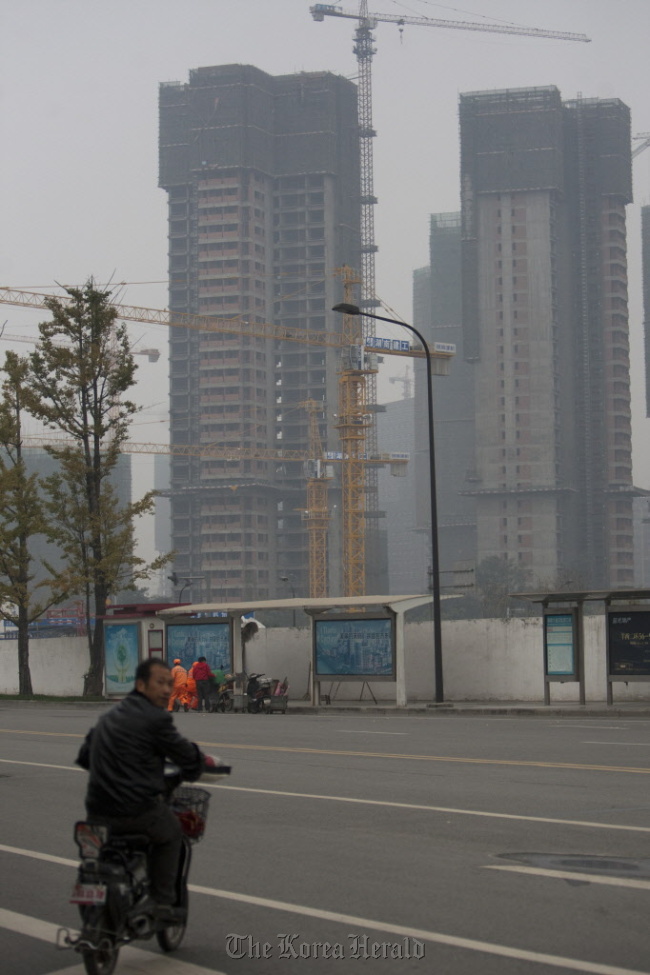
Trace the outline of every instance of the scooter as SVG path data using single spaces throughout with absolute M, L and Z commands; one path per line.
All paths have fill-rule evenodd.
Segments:
M 140 835 L 112 835 L 108 826 L 81 820 L 75 824 L 74 836 L 81 858 L 77 878 L 70 901 L 80 907 L 81 933 L 75 934 L 64 928 L 58 931 L 57 947 L 71 948 L 81 954 L 87 975 L 111 975 L 116 966 L 120 948 L 134 940 L 155 937 L 164 952 L 175 951 L 183 941 L 188 919 L 188 880 L 193 844 L 199 841 L 205 830 L 210 794 L 204 789 L 181 785 L 181 771 L 172 765 L 166 768 L 166 800 L 178 818 L 182 831 L 182 844 L 176 880 L 176 899 L 168 917 L 160 918 L 149 894 L 148 855 L 149 839 Z M 213 768 L 206 768 L 205 772 L 218 775 L 230 774 L 231 767 L 218 762 Z
M 273 681 L 264 674 L 258 673 L 249 675 L 246 689 L 247 699 L 248 699 L 247 708 L 250 713 L 262 713 L 270 702 L 271 698 L 271 689 Z

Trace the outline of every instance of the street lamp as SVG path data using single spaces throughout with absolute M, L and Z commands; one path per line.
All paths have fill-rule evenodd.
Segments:
M 295 589 L 293 583 L 288 575 L 282 575 L 278 578 L 284 583 L 288 584 L 290 589 L 292 598 L 296 597 Z M 296 627 L 296 611 L 294 606 L 292 613 L 292 623 L 294 630 Z
M 398 325 L 414 333 L 422 344 L 427 358 L 428 431 L 429 439 L 429 463 L 430 485 L 432 566 L 431 581 L 433 601 L 433 618 L 435 693 L 435 703 L 442 703 L 444 699 L 442 656 L 442 636 L 440 612 L 441 599 L 439 553 L 435 458 L 433 405 L 433 388 L 431 370 L 431 355 L 428 344 L 417 328 L 405 322 L 363 311 L 356 305 L 344 302 L 335 305 L 332 310 L 344 314 L 365 317 Z

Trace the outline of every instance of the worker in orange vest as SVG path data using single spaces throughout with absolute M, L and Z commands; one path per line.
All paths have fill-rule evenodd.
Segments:
M 178 658 L 174 660 L 174 664 L 171 670 L 171 674 L 173 679 L 173 688 L 169 700 L 167 710 L 171 712 L 174 708 L 176 699 L 186 712 L 188 710 L 187 687 L 187 672 L 181 665 L 181 660 Z
M 186 692 L 187 696 L 187 702 L 189 710 L 196 710 L 198 706 L 198 695 L 196 681 L 193 676 L 194 668 L 198 661 L 195 661 L 192 665 L 187 673 L 187 688 Z

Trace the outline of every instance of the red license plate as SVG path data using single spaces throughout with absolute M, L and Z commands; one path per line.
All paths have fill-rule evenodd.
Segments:
M 76 904 L 91 905 L 104 904 L 106 901 L 106 893 L 107 889 L 105 884 L 76 884 L 73 889 L 70 899 L 70 903 Z

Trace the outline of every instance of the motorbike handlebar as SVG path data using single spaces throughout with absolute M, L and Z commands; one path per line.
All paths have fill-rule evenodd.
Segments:
M 222 764 L 215 767 L 206 767 L 203 774 L 224 775 L 231 775 L 232 766 Z
M 230 775 L 232 767 L 222 762 L 218 757 L 210 755 L 203 755 L 203 772 L 208 774 L 219 775 Z

